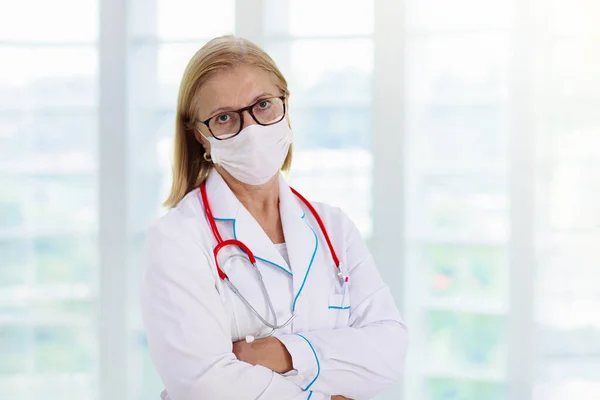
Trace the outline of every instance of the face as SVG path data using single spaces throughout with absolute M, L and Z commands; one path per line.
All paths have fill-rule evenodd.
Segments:
M 199 90 L 199 100 L 198 119 L 204 121 L 225 111 L 237 110 L 250 105 L 263 98 L 280 96 L 281 92 L 276 85 L 272 74 L 257 67 L 246 65 L 241 65 L 232 69 L 220 71 L 210 78 Z M 203 146 L 208 154 L 210 154 L 210 143 L 204 138 L 212 135 L 205 125 L 199 124 L 198 128 L 202 134 L 195 132 L 195 137 Z M 256 123 L 247 110 L 243 115 L 243 122 L 242 129 Z

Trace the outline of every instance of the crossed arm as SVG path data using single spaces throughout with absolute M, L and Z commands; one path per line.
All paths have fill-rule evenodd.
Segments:
M 206 240 L 172 228 L 165 230 L 156 227 L 148 232 L 148 262 L 142 285 L 142 313 L 152 359 L 172 400 L 224 399 L 341 400 L 350 398 L 360 400 L 372 398 L 396 381 L 402 371 L 407 345 L 407 334 L 388 288 L 381 280 L 373 262 L 358 232 L 354 232 L 346 250 L 347 258 L 353 261 L 349 268 L 353 281 L 361 283 L 350 287 L 351 309 L 348 328 L 326 329 L 283 335 L 271 339 L 257 340 L 248 346 L 243 342 L 232 343 L 229 317 L 216 290 L 211 268 L 212 255 L 196 244 Z M 294 376 L 281 375 L 293 369 L 299 372 Z M 205 262 L 208 268 L 198 268 Z
M 407 331 L 399 314 L 390 291 L 380 277 L 374 262 L 357 229 L 346 217 L 343 221 L 352 225 L 345 230 L 349 234 L 344 252 L 353 282 L 350 286 L 350 316 L 347 327 L 308 331 L 297 334 L 284 334 L 250 343 L 239 342 L 233 343 L 233 351 L 237 358 L 250 364 L 263 366 L 281 374 L 293 370 L 297 371 L 296 376 L 285 376 L 304 390 L 311 390 L 317 393 L 341 394 L 347 398 L 363 400 L 373 398 L 396 381 L 402 372 L 408 343 Z
M 245 362 L 252 365 L 261 365 L 277 373 L 282 374 L 289 372 L 293 369 L 292 357 L 287 349 L 279 339 L 273 336 L 269 337 L 258 339 L 251 343 L 248 343 L 244 340 L 233 343 L 233 352 L 238 360 Z M 333 395 L 330 400 L 353 400 L 346 397 L 339 395 Z

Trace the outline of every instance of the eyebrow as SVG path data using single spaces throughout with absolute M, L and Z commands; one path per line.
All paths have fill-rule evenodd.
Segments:
M 225 111 L 230 111 L 235 110 L 231 107 L 221 107 L 214 110 L 209 114 L 211 116 L 207 119 L 210 119 L 222 112 Z M 250 105 L 254 104 L 257 101 L 261 98 L 267 96 L 271 97 L 275 97 L 276 96 L 268 92 L 264 92 L 254 98 L 249 104 Z

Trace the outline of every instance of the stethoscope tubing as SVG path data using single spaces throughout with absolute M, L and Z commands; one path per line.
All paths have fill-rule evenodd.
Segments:
M 213 251 L 217 272 L 221 280 L 223 280 L 232 291 L 250 310 L 265 326 L 271 328 L 271 332 L 267 336 L 272 335 L 275 330 L 285 328 L 298 316 L 294 312 L 291 317 L 282 324 L 278 324 L 276 313 L 270 297 L 268 293 L 261 273 L 256 264 L 256 259 L 252 251 L 242 242 L 236 239 L 223 240 L 216 224 L 208 199 L 205 181 L 200 186 L 200 198 L 208 221 L 217 243 Z M 257 276 L 263 295 L 267 301 L 269 310 L 273 318 L 273 323 L 268 322 L 248 301 L 219 266 L 218 257 L 219 252 L 226 246 L 235 246 L 241 249 L 245 253 Z M 310 202 L 294 189 L 290 188 L 295 195 L 305 204 L 317 222 L 329 248 L 333 260 L 338 272 L 337 274 L 341 281 L 344 288 L 344 298 L 346 293 L 348 278 L 341 271 L 341 265 L 322 220 L 319 215 Z

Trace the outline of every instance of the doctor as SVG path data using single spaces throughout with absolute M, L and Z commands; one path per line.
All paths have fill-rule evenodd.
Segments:
M 356 227 L 339 208 L 308 201 L 288 186 L 280 172 L 290 170 L 293 138 L 288 119 L 288 84 L 268 54 L 247 40 L 227 36 L 211 40 L 193 56 L 186 69 L 180 87 L 177 110 L 173 180 L 170 196 L 165 204 L 172 209 L 149 229 L 147 240 L 147 264 L 142 285 L 142 310 L 151 356 L 166 388 L 162 398 L 175 400 L 272 399 L 276 400 L 371 399 L 397 380 L 402 371 L 407 347 L 407 332 L 390 293 Z

